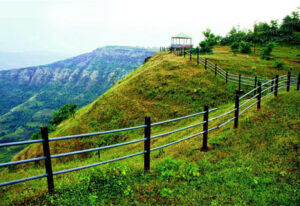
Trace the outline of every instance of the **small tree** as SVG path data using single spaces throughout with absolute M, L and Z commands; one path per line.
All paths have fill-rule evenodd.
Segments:
M 213 47 L 217 44 L 219 43 L 221 37 L 219 36 L 214 35 L 211 31 L 212 30 L 208 29 L 207 30 L 203 32 L 203 34 L 205 38 L 205 40 L 200 42 L 199 44 L 200 48 L 200 52 L 203 53 L 212 53 L 213 51 Z
M 210 45 L 209 42 L 205 41 L 201 41 L 199 44 L 200 48 L 200 52 L 203 53 L 212 53 L 213 50 L 213 46 Z
M 240 52 L 243 53 L 248 53 L 246 54 L 251 53 L 251 49 L 252 43 L 243 41 L 240 43 Z
M 67 104 L 65 105 L 58 110 L 53 112 L 53 117 L 51 121 L 50 119 L 50 124 L 53 125 L 58 125 L 60 123 L 64 120 L 74 115 L 75 113 L 75 109 L 77 108 L 77 104 L 71 105 Z
M 270 42 L 264 47 L 263 48 L 261 52 L 261 57 L 262 59 L 266 59 L 269 60 L 271 55 L 271 53 L 273 49 L 276 45 L 276 43 L 274 42 Z
M 231 47 L 231 51 L 236 55 L 237 51 L 238 52 L 240 45 L 238 42 L 233 42 L 230 47 Z

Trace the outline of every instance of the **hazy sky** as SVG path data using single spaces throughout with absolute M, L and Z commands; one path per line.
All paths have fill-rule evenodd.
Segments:
M 280 20 L 285 16 L 295 10 L 300 6 L 299 0 L 217 0 L 147 0 L 76 0 L 0 0 L 0 51 L 20 52 L 35 51 L 46 51 L 75 54 L 90 51 L 98 47 L 110 45 L 153 46 L 167 46 L 170 42 L 170 36 L 183 32 L 193 37 L 194 44 L 198 44 L 203 37 L 201 32 L 209 27 L 214 33 L 224 35 L 234 26 L 238 25 L 242 28 L 251 28 L 254 22 L 276 19 Z

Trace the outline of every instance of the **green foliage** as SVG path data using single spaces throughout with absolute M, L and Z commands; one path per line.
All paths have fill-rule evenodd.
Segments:
M 274 42 L 270 42 L 266 44 L 262 49 L 261 54 L 261 58 L 264 59 L 269 60 L 271 56 L 271 54 L 273 50 L 276 45 L 276 43 Z
M 214 46 L 219 42 L 220 38 L 220 36 L 217 36 L 212 33 L 210 29 L 207 29 L 207 30 L 203 32 L 203 34 L 205 38 L 205 40 L 200 42 L 199 44 L 200 48 L 200 52 L 203 53 L 212 53 L 213 51 Z
M 251 53 L 251 49 L 252 43 L 250 42 L 241 41 L 240 46 L 240 52 L 242 53 L 246 53 L 247 54 Z
M 51 125 L 57 125 L 62 122 L 62 121 L 67 119 L 75 114 L 75 109 L 76 109 L 78 105 L 77 104 L 71 105 L 67 104 L 63 106 L 58 110 L 53 112 L 53 118 L 49 121 Z
M 254 24 L 253 31 L 249 30 L 248 31 L 233 27 L 229 33 L 225 37 L 221 38 L 220 45 L 230 45 L 234 42 L 239 42 L 243 41 L 248 42 L 253 42 L 255 46 L 257 44 L 263 45 L 269 42 L 277 42 L 282 44 L 293 45 L 300 45 L 300 26 L 299 9 L 298 11 L 294 11 L 291 15 L 287 15 L 279 25 L 277 20 L 271 20 L 270 23 L 261 22 Z
M 57 110 L 65 104 L 78 104 L 79 108 L 92 102 L 113 86 L 113 83 L 119 80 L 129 73 L 133 71 L 143 63 L 145 58 L 155 53 L 155 52 L 148 49 L 137 48 L 133 47 L 110 46 L 97 49 L 89 53 L 51 64 L 18 70 L 14 70 L 0 71 L 0 116 L 0 142 L 22 141 L 27 139 L 42 126 L 48 123 L 53 116 L 52 111 Z M 35 71 L 43 71 L 46 73 L 38 74 L 39 78 L 30 78 Z M 4 155 L 12 157 L 15 153 L 15 150 L 12 150 Z M 20 75 L 13 75 L 21 71 Z M 28 78 L 31 81 L 23 81 Z M 39 138 L 36 134 L 33 138 Z M 108 77 L 113 76 L 113 79 Z
M 172 178 L 174 178 L 178 173 L 179 168 L 181 163 L 181 161 L 172 159 L 173 158 L 167 157 L 164 161 L 163 163 L 158 166 L 157 170 L 160 175 L 162 179 L 166 180 Z
M 205 41 L 201 41 L 199 44 L 200 48 L 200 53 L 212 53 L 213 49 L 213 45 L 212 47 L 209 42 Z
M 230 47 L 232 52 L 235 53 L 237 53 L 239 50 L 240 44 L 237 42 L 233 42 Z
M 77 108 L 77 104 L 72 105 L 66 104 L 56 111 L 53 111 L 53 117 L 50 121 L 49 119 L 49 125 L 47 125 L 48 129 L 49 134 L 50 133 L 56 130 L 56 126 L 63 121 L 67 119 L 75 114 L 75 109 Z M 41 133 L 39 129 L 37 132 L 33 133 L 30 139 L 36 140 L 34 139 L 40 139 L 41 137 Z
M 278 69 L 283 69 L 285 65 L 284 62 L 281 61 L 276 59 L 275 62 L 274 67 Z

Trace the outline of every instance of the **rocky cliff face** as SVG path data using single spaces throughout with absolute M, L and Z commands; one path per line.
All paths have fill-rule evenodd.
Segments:
M 0 141 L 5 142 L 28 139 L 36 129 L 51 118 L 52 110 L 57 109 L 67 103 L 72 104 L 76 103 L 80 107 L 91 102 L 100 95 L 112 86 L 114 82 L 123 77 L 141 65 L 146 57 L 151 56 L 155 52 L 144 49 L 129 47 L 110 46 L 97 49 L 89 53 L 83 54 L 72 58 L 46 65 L 25 68 L 0 71 Z
M 34 85 L 47 84 L 59 82 L 80 84 L 80 80 L 87 81 L 95 81 L 98 79 L 106 79 L 111 73 L 118 72 L 125 72 L 126 70 L 127 64 L 138 66 L 145 60 L 143 59 L 154 53 L 143 49 L 125 47 L 105 47 L 97 49 L 90 53 L 83 54 L 72 58 L 47 65 L 2 71 L 0 71 L 0 79 L 5 82 L 14 81 L 14 84 L 19 84 Z M 110 70 L 105 69 L 106 66 L 110 66 L 111 64 L 116 65 L 120 64 L 120 67 L 116 67 Z

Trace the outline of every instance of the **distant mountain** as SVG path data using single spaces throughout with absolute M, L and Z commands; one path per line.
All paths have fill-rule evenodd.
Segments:
M 50 52 L 0 52 L 0 70 L 5 70 L 24 67 L 28 67 L 32 66 L 48 64 L 52 62 L 65 59 L 72 56 L 73 55 L 60 53 Z
M 77 104 L 81 107 L 91 102 L 98 97 L 112 86 L 114 82 L 120 79 L 140 66 L 148 56 L 150 56 L 155 53 L 149 50 L 138 48 L 114 46 L 110 46 L 97 49 L 89 53 L 83 54 L 72 58 L 46 65 L 19 69 L 0 71 L 0 142 L 6 142 L 29 139 L 32 133 L 36 131 L 41 125 L 47 122 L 52 116 L 52 111 L 57 109 L 66 104 Z

